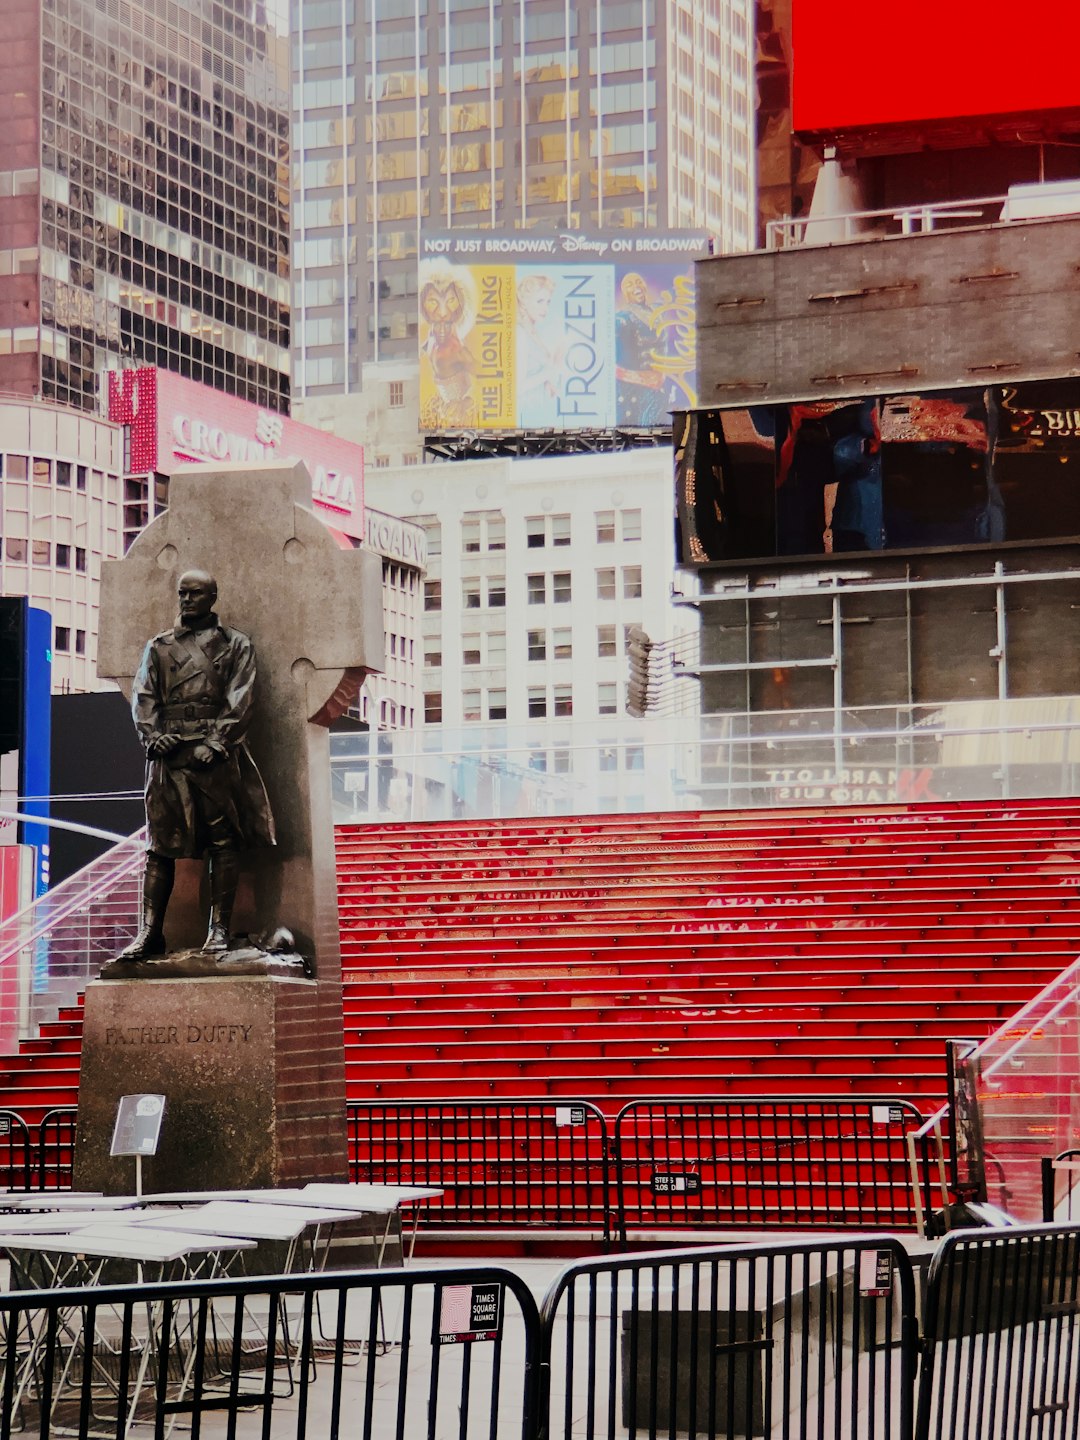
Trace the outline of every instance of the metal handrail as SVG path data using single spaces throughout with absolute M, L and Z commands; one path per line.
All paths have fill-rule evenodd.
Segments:
M 116 881 L 125 878 L 140 867 L 144 860 L 145 830 L 139 830 L 114 846 L 85 867 L 0 922 L 0 967 L 20 951 L 40 938 L 57 924 L 77 913 L 88 904 L 102 897 Z M 29 917 L 38 909 L 45 915 L 44 920 L 27 931 L 21 928 Z M 109 865 L 120 857 L 120 852 L 133 845 L 139 847 L 123 865 Z M 100 878 L 86 887 L 88 871 L 99 872 Z M 7 941 L 3 937 L 7 931 L 13 932 Z

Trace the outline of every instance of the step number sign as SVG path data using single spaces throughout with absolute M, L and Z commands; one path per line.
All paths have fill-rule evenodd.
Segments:
M 122 1096 L 119 1103 L 112 1139 L 110 1154 L 114 1156 L 151 1156 L 156 1154 L 165 1104 L 165 1096 L 150 1094 Z
M 440 1344 L 447 1344 L 497 1340 L 500 1328 L 503 1286 L 499 1283 L 486 1283 L 445 1286 L 442 1290 L 440 1299 L 438 1340 Z
M 701 1176 L 694 1172 L 655 1172 L 651 1178 L 651 1187 L 654 1195 L 668 1195 L 681 1194 L 696 1195 L 701 1193 L 702 1185 Z

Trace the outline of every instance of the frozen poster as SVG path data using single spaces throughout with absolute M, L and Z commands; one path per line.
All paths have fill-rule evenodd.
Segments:
M 544 267 L 523 265 L 516 266 L 516 311 L 517 333 L 516 367 L 517 425 L 523 429 L 585 429 L 611 426 L 615 421 L 615 378 L 612 358 L 613 304 L 612 267 L 562 264 Z
M 691 409 L 697 405 L 696 378 L 695 298 L 692 261 L 683 260 L 620 265 L 615 269 L 615 355 L 617 386 L 616 424 L 649 428 L 669 424 L 670 411 Z

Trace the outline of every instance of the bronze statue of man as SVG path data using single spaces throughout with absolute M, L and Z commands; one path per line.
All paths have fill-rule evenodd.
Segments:
M 148 838 L 141 930 L 118 958 L 133 961 L 165 953 L 164 922 L 178 858 L 207 858 L 212 912 L 204 952 L 226 952 L 230 942 L 230 925 L 238 881 L 241 850 L 275 843 L 273 819 L 263 783 L 244 740 L 253 715 L 256 670 L 254 646 L 247 635 L 222 625 L 214 611 L 218 585 L 208 573 L 191 569 L 178 582 L 179 612 L 174 626 L 148 641 L 132 690 L 133 719 L 147 752 L 146 799 Z

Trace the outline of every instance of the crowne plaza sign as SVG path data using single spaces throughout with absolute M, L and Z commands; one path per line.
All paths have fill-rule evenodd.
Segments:
M 363 495 L 363 447 L 154 366 L 109 373 L 108 380 L 108 418 L 127 427 L 130 457 L 127 468 L 130 474 L 166 474 L 191 463 L 302 461 L 311 475 L 315 511 L 326 523 L 359 541 L 365 538 Z

